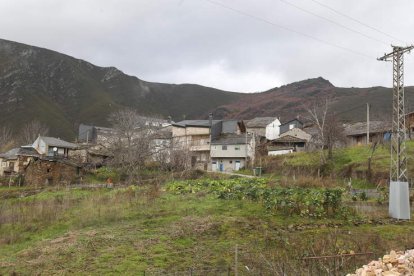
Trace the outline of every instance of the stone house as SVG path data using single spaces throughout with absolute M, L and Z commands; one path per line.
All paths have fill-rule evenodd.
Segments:
M 23 173 L 25 168 L 30 162 L 30 161 L 39 156 L 39 155 L 33 148 L 25 146 L 27 147 L 14 148 L 5 153 L 0 154 L 0 176 L 5 176 L 19 174 Z
M 75 163 L 64 159 L 48 158 L 43 157 L 32 160 L 27 166 L 24 173 L 24 185 L 37 185 L 41 186 L 48 185 L 68 185 L 72 184 L 77 183 L 82 175 L 82 171 L 81 166 Z
M 304 151 L 308 143 L 312 139 L 312 135 L 299 128 L 292 128 L 282 133 L 279 138 L 273 140 L 269 142 L 267 147 L 268 155 L 278 155 L 300 151 Z
M 304 124 L 298 119 L 296 118 L 292 120 L 290 120 L 280 125 L 280 134 L 286 133 L 288 131 L 296 128 L 297 129 L 303 129 Z
M 346 144 L 349 146 L 367 144 L 367 122 L 358 122 L 356 123 L 350 124 L 345 127 Z M 389 122 L 379 121 L 370 121 L 369 138 L 369 142 L 378 141 L 382 142 L 387 139 L 387 133 L 391 133 L 391 125 Z
M 279 119 L 275 117 L 257 117 L 253 119 L 245 121 L 246 130 L 248 133 L 252 133 L 260 137 L 264 137 L 268 140 L 272 140 L 278 138 L 280 134 L 280 126 L 281 124 Z

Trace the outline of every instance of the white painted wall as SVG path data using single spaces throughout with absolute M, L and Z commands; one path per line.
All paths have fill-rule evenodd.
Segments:
M 293 149 L 287 149 L 283 150 L 276 150 L 268 151 L 268 155 L 270 156 L 274 156 L 279 155 L 288 154 L 293 152 Z
M 275 120 L 266 126 L 266 138 L 269 140 L 273 140 L 279 137 L 280 133 L 280 127 L 281 123 L 280 123 L 279 119 L 275 119 Z

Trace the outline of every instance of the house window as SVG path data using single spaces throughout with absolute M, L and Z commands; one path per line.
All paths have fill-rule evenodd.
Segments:
M 222 148 L 222 150 L 227 150 L 227 145 L 223 145 Z
M 289 129 L 293 129 L 295 126 L 295 124 L 290 124 L 289 127 Z
M 235 146 L 235 150 L 240 150 L 240 146 Z

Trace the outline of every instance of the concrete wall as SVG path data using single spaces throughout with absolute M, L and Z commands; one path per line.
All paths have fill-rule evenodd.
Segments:
M 18 173 L 19 171 L 19 163 L 17 159 L 13 160 L 8 160 L 1 158 L 0 159 L 0 176 L 4 176 L 5 175 L 5 171 L 6 169 L 8 173 Z
M 270 156 L 274 156 L 279 155 L 288 154 L 293 152 L 293 149 L 286 149 L 282 150 L 274 150 L 268 151 L 268 155 Z
M 224 171 L 229 172 L 236 171 L 236 165 L 238 161 L 240 165 L 240 169 L 244 168 L 245 166 L 245 159 L 243 158 L 212 158 L 212 163 L 211 168 L 212 166 L 212 171 Z
M 32 145 L 32 146 L 38 153 L 43 155 L 47 155 L 48 148 L 46 144 L 39 136 Z
M 191 135 L 209 135 L 210 133 L 210 129 L 207 127 L 185 127 L 187 128 L 174 126 L 173 125 L 172 132 L 173 137 Z
M 246 154 L 246 145 L 216 145 L 212 145 L 211 148 L 211 157 L 234 157 L 245 158 Z M 223 149 L 223 146 L 224 146 L 228 149 Z
M 280 133 L 280 126 L 281 124 L 279 120 L 277 119 L 271 123 L 266 126 L 266 131 L 265 135 L 266 139 L 271 140 L 278 138 Z
M 260 136 L 265 137 L 266 135 L 266 128 L 262 127 L 264 128 L 251 128 L 247 127 L 246 129 L 248 133 L 252 133 L 258 136 Z

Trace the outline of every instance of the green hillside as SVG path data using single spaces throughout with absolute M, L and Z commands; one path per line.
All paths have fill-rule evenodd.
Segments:
M 109 113 L 114 110 L 127 107 L 135 109 L 143 115 L 172 116 L 175 120 L 180 120 L 185 116 L 189 118 L 200 118 L 219 105 L 231 102 L 239 98 L 242 94 L 221 91 L 216 89 L 190 84 L 176 85 L 145 82 L 135 77 L 126 75 L 114 67 L 102 68 L 72 57 L 49 50 L 4 40 L 0 40 L 0 116 L 0 125 L 7 125 L 17 132 L 22 125 L 30 120 L 37 119 L 50 127 L 52 135 L 70 139 L 74 137 L 79 123 L 86 123 L 105 126 L 109 125 L 106 120 Z

